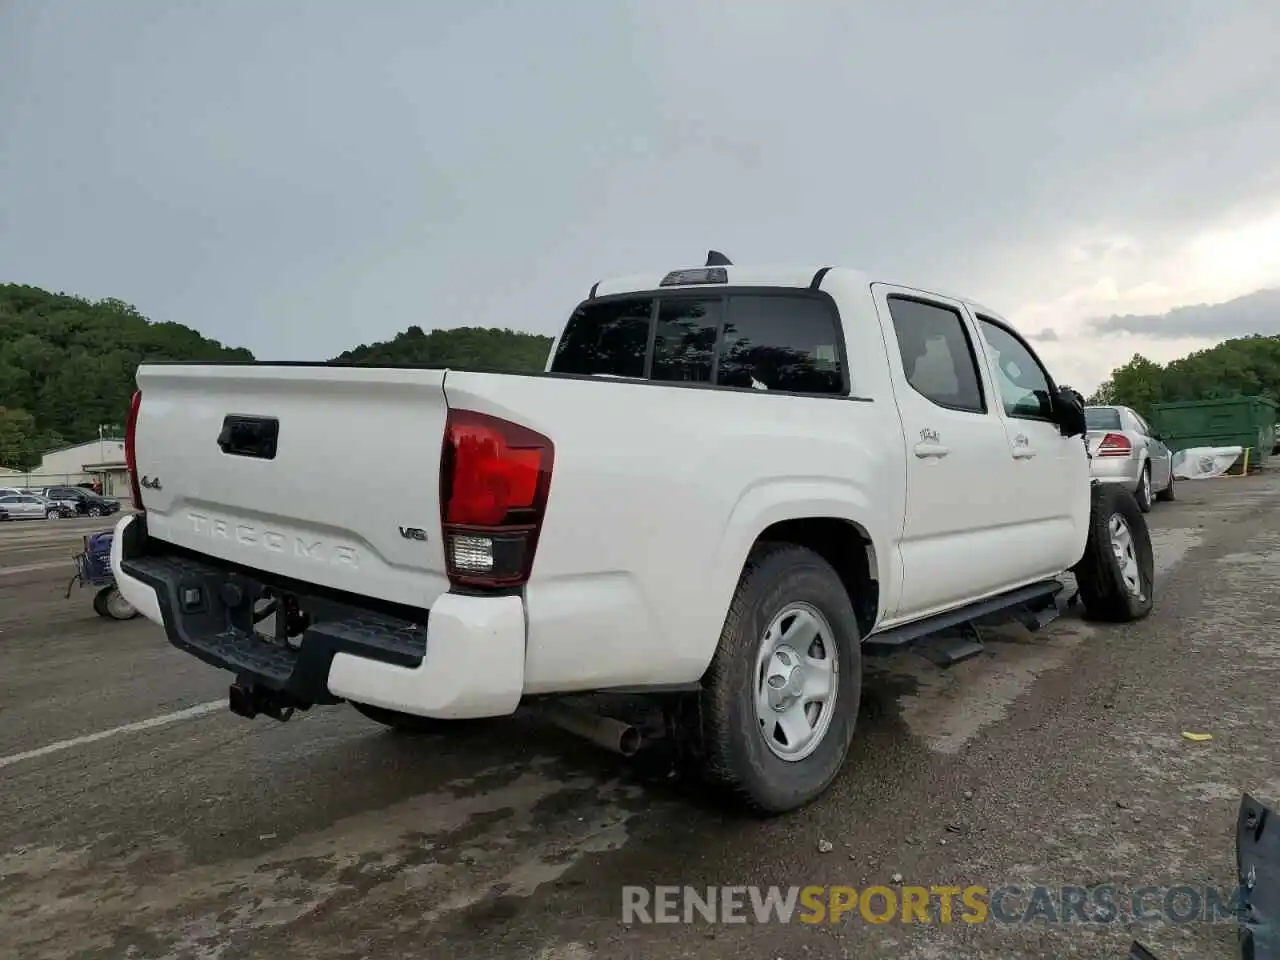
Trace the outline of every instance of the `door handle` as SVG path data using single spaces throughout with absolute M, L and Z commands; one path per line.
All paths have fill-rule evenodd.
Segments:
M 1036 455 L 1036 451 L 1030 447 L 1016 447 L 1013 452 L 1013 458 L 1022 460 L 1034 458 Z
M 922 459 L 931 458 L 942 458 L 949 454 L 949 448 L 936 443 L 922 442 L 915 445 L 914 450 L 915 456 Z

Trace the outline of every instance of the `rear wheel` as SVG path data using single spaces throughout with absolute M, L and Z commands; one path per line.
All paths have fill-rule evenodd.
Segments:
M 45 516 L 47 520 L 55 520 L 61 518 L 61 512 L 56 508 L 47 509 Z
M 1089 533 L 1084 555 L 1073 569 L 1087 616 L 1095 620 L 1113 622 L 1130 622 L 1144 619 L 1152 610 L 1154 579 L 1154 553 L 1146 520 L 1135 498 L 1126 491 L 1113 485 L 1099 484 L 1093 486 Z
M 1152 504 L 1151 473 L 1150 464 L 1148 463 L 1143 466 L 1135 494 L 1136 503 L 1143 514 L 1150 511 Z
M 468 733 L 489 727 L 494 721 L 488 718 L 467 720 L 452 720 L 432 718 L 415 715 L 367 704 L 350 701 L 351 706 L 362 715 L 371 720 L 402 734 L 419 735 L 438 735 Z
M 855 727 L 861 696 L 860 636 L 852 603 L 837 573 L 816 553 L 792 544 L 765 544 L 757 547 L 748 559 L 729 610 L 716 654 L 703 681 L 700 729 L 704 777 L 754 814 L 773 815 L 799 808 L 823 794 L 844 764 Z

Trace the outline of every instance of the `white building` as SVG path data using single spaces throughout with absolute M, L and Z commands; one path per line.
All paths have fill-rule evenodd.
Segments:
M 115 438 L 103 438 L 45 452 L 39 467 L 29 473 L 6 472 L 4 485 L 33 488 L 55 485 L 75 485 L 91 483 L 96 478 L 101 479 L 103 495 L 121 497 L 128 496 L 129 488 L 123 440 Z

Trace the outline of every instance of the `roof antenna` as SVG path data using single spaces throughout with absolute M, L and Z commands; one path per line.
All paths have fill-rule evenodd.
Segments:
M 715 250 L 709 250 L 707 255 L 706 266 L 728 266 L 733 263 L 723 254 Z

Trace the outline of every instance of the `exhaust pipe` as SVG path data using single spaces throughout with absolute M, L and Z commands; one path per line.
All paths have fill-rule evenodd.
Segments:
M 560 704 L 547 704 L 537 709 L 537 715 L 563 730 L 580 737 L 614 753 L 627 757 L 634 756 L 640 749 L 642 738 L 640 731 L 636 727 L 619 720 L 594 714 L 584 710 Z

